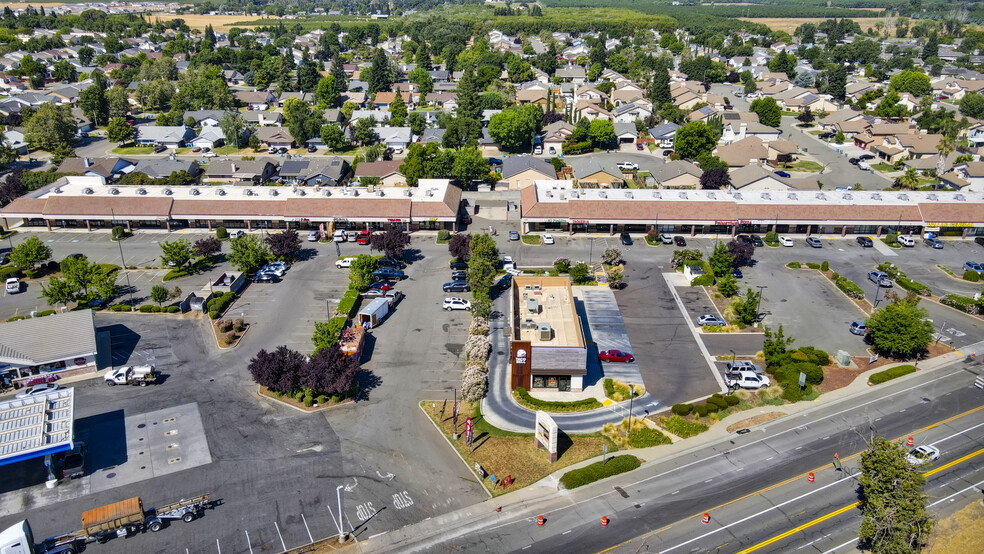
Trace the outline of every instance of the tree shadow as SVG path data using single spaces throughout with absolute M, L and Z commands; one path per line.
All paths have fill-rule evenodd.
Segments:
M 297 256 L 297 261 L 308 261 L 315 258 L 319 255 L 317 248 L 301 248 Z
M 416 248 L 404 248 L 402 258 L 408 265 L 416 262 L 421 261 L 425 258 L 420 249 Z
M 382 379 L 370 371 L 362 370 L 356 376 L 356 380 L 360 386 L 359 390 L 354 399 L 357 402 L 368 400 L 369 396 L 369 392 L 382 384 Z
M 365 337 L 363 347 L 360 356 L 360 365 L 371 360 L 376 341 L 375 336 L 370 333 L 365 333 Z

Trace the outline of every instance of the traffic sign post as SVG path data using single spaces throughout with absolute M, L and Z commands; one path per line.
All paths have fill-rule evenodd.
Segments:
M 603 467 L 607 462 L 607 451 L 608 453 L 607 443 L 603 443 Z

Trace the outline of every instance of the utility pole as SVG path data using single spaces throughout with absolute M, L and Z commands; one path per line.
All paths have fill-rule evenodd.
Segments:
M 125 261 L 122 246 L 122 236 L 117 242 L 119 247 L 121 258 L 121 262 L 126 280 L 127 284 L 128 294 L 130 299 L 131 311 L 135 310 L 134 309 L 134 303 L 132 291 L 133 290 L 129 279 L 128 267 Z M 111 213 L 114 223 L 115 221 L 115 211 L 111 206 Z

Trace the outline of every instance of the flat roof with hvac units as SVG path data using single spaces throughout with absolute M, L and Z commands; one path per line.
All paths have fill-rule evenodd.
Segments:
M 0 466 L 73 449 L 74 401 L 74 388 L 62 388 L 44 394 L 26 398 L 8 400 L 0 402 Z

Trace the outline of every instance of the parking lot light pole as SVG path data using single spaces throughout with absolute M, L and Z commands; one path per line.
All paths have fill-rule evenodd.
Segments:
M 757 286 L 760 295 L 759 298 L 758 312 L 761 314 L 764 314 L 763 306 L 763 290 L 768 287 L 764 285 L 760 285 L 762 286 Z M 761 320 L 764 320 L 764 315 L 763 315 Z
M 736 358 L 736 354 L 735 350 L 731 349 L 730 351 L 732 354 L 732 364 L 734 364 Z
M 879 296 L 881 289 L 880 285 L 876 282 L 875 284 L 876 288 L 876 293 L 873 301 L 872 308 L 872 309 L 876 309 L 878 304 L 880 300 Z
M 345 485 L 338 485 L 336 489 L 337 496 L 338 502 L 338 508 L 339 514 L 338 519 L 339 535 L 338 539 L 340 543 L 344 542 L 344 536 L 342 515 L 341 492 Z
M 134 309 L 134 303 L 132 289 L 129 278 L 129 271 L 125 261 L 122 246 L 122 236 L 117 242 L 119 247 L 121 258 L 121 262 L 126 279 L 127 283 L 127 287 L 130 299 L 131 311 L 135 310 Z M 115 212 L 113 208 L 111 208 L 111 213 L 114 223 L 115 221 Z
M 631 433 L 632 417 L 632 407 L 634 396 L 636 395 L 634 387 L 630 382 L 628 385 L 630 389 L 630 401 L 629 418 L 628 433 Z

